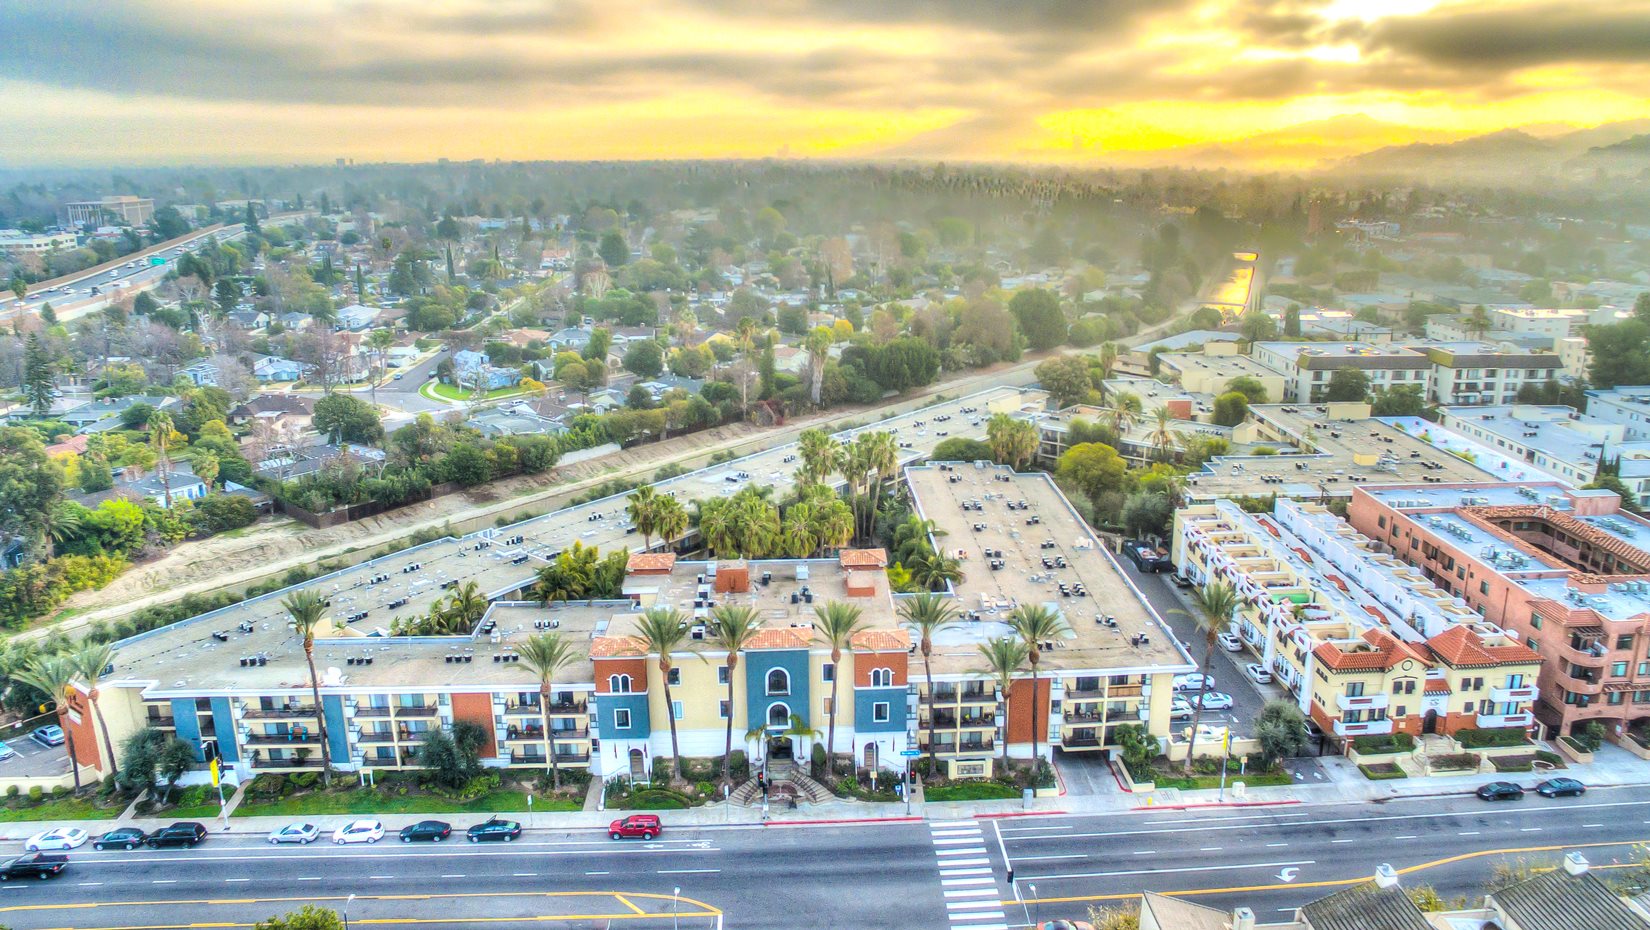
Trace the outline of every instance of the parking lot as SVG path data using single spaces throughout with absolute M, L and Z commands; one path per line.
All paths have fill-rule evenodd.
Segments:
M 50 777 L 68 773 L 68 757 L 64 746 L 47 747 L 29 737 L 28 731 L 24 729 L 11 729 L 2 741 L 16 754 L 0 762 L 0 774 L 11 777 Z

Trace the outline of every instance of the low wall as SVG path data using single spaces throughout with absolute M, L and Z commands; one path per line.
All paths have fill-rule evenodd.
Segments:
M 1258 740 L 1251 738 L 1233 738 L 1230 742 L 1229 757 L 1257 756 L 1261 753 Z M 1219 740 L 1200 740 L 1196 744 L 1198 758 L 1218 758 L 1225 753 Z M 1190 743 L 1172 739 L 1167 746 L 1166 756 L 1170 761 L 1179 762 L 1185 760 Z
M 1395 763 L 1402 759 L 1414 756 L 1414 750 L 1360 754 L 1349 741 L 1346 745 L 1345 755 L 1354 765 Z
M 74 788 L 74 779 L 70 773 L 65 772 L 56 776 L 18 776 L 14 777 L 0 776 L 0 792 L 8 792 L 12 786 L 16 786 L 22 795 L 27 795 L 32 788 L 37 786 L 48 794 L 58 788 Z M 102 776 L 96 768 L 81 766 L 80 777 L 83 784 L 98 782 Z
M 1119 761 L 1113 761 L 1111 765 L 1112 771 L 1121 782 L 1126 793 L 1146 793 L 1155 791 L 1155 783 L 1151 781 L 1138 781 L 1134 779 L 1128 770 L 1126 765 Z

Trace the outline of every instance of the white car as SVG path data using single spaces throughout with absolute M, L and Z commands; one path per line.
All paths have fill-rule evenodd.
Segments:
M 1217 635 L 1217 640 L 1224 650 L 1231 652 L 1241 652 L 1243 649 L 1243 643 L 1240 637 L 1232 633 L 1221 633 Z
M 377 820 L 363 819 L 350 822 L 334 831 L 333 838 L 335 844 L 358 843 L 374 843 L 383 837 L 384 833 L 383 825 Z
M 1255 682 L 1259 684 L 1267 684 L 1272 682 L 1272 675 L 1264 666 L 1258 663 L 1250 663 L 1245 666 L 1245 673 Z
M 1199 673 L 1186 673 L 1174 677 L 1173 686 L 1175 691 L 1201 691 L 1215 686 L 1215 680 L 1213 676 L 1206 675 Z
M 1193 702 L 1200 704 L 1204 710 L 1227 710 L 1234 706 L 1233 698 L 1227 694 L 1219 692 L 1208 692 L 1193 698 Z
M 294 843 L 307 844 L 317 839 L 320 831 L 316 825 L 307 823 L 295 823 L 278 828 L 270 833 L 267 839 L 270 844 Z
M 78 828 L 59 828 L 38 833 L 28 839 L 25 844 L 25 851 L 60 850 L 67 850 L 76 848 L 84 844 L 88 839 L 87 832 Z
M 1195 710 L 1190 701 L 1183 697 L 1177 695 L 1173 699 L 1171 707 L 1171 719 L 1188 719 L 1193 716 Z

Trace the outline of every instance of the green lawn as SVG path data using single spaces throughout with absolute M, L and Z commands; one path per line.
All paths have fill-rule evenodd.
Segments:
M 925 801 L 965 801 L 999 799 L 1015 799 L 1021 797 L 1021 790 L 1011 786 L 982 781 L 939 786 L 924 789 L 923 796 Z
M 1215 789 L 1221 786 L 1220 775 L 1197 776 L 1189 777 L 1163 774 L 1154 772 L 1152 780 L 1156 788 L 1172 788 L 1184 790 Z M 1226 784 L 1229 789 L 1235 781 L 1242 781 L 1248 788 L 1292 785 L 1295 781 L 1288 773 L 1262 774 L 1251 773 L 1246 775 L 1228 774 Z
M 444 399 L 458 401 L 469 401 L 474 399 L 473 391 L 438 381 L 432 381 L 426 383 L 420 390 L 421 394 L 432 395 Z M 518 395 L 526 393 L 518 386 L 512 386 L 489 391 L 484 397 L 489 400 Z
M 359 788 L 347 791 L 311 792 L 270 801 L 246 799 L 231 816 L 316 816 L 350 814 L 405 814 L 527 812 L 526 792 L 518 789 L 499 789 L 473 801 L 463 802 L 431 794 L 415 793 L 387 795 L 370 788 Z M 549 799 L 535 795 L 533 811 L 582 811 L 583 803 L 570 799 Z
M 65 798 L 45 801 L 39 804 L 14 807 L 10 805 L 0 806 L 0 822 L 52 821 L 57 820 L 111 820 L 119 816 L 125 807 L 124 803 L 118 802 L 109 807 L 99 808 L 86 799 Z

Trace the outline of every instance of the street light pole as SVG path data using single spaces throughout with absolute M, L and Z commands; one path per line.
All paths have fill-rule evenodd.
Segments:
M 343 930 L 348 930 L 349 926 L 349 907 L 356 898 L 356 894 L 351 893 L 347 899 L 343 911 Z
M 678 921 L 680 886 L 673 887 L 673 910 L 672 914 L 673 920 L 673 930 L 679 930 Z

